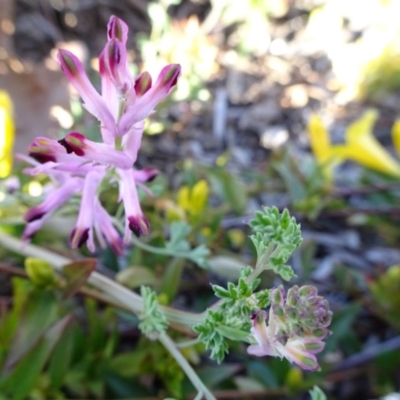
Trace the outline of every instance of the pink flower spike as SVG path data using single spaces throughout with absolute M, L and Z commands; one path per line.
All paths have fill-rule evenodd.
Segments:
M 132 125 L 139 121 L 143 120 L 153 112 L 155 106 L 163 100 L 172 90 L 175 86 L 178 78 L 181 72 L 181 68 L 179 64 L 170 64 L 162 69 L 154 86 L 151 87 L 144 95 L 140 97 L 131 105 L 128 108 L 120 120 L 118 126 L 118 135 L 123 135 L 131 129 Z
M 143 234 L 145 235 L 150 232 L 150 224 L 142 212 L 139 201 L 136 185 L 134 178 L 133 170 L 124 170 L 118 169 L 117 171 L 120 177 L 120 197 L 124 203 L 126 223 L 125 224 L 125 229 L 124 242 L 129 243 L 131 239 L 131 231 L 138 237 Z
M 94 142 L 89 140 L 82 134 L 78 132 L 72 132 L 67 134 L 65 138 L 58 142 L 66 148 L 67 153 L 74 153 L 78 156 L 83 157 L 86 159 L 97 162 L 104 165 L 111 165 L 123 169 L 128 169 L 132 168 L 133 163 L 130 157 L 128 157 L 125 153 L 121 152 L 106 144 Z
M 115 16 L 111 16 L 107 28 L 107 32 L 108 40 L 117 39 L 123 43 L 125 45 L 127 41 L 129 29 L 126 23 L 117 17 Z
M 89 240 L 92 241 L 92 229 L 95 207 L 95 203 L 97 196 L 96 192 L 104 176 L 104 172 L 100 172 L 96 169 L 89 172 L 86 176 L 82 192 L 82 196 L 78 218 L 76 226 L 72 232 L 70 238 L 70 244 L 73 249 L 80 247 Z M 90 246 L 89 250 L 94 251 L 94 246 Z
M 79 60 L 70 52 L 66 50 L 59 50 L 58 57 L 62 69 L 68 79 L 78 92 L 83 99 L 85 108 L 91 113 L 104 125 L 111 136 L 116 136 L 116 131 L 115 120 L 111 112 L 107 106 L 104 100 L 95 89 L 87 77 L 83 66 Z M 107 138 L 109 143 L 110 138 Z
M 56 210 L 61 206 L 74 194 L 79 192 L 82 187 L 82 183 L 81 179 L 77 178 L 71 178 L 58 188 L 52 191 L 49 195 L 44 202 L 32 208 L 25 214 L 24 219 L 29 223 L 42 218 Z

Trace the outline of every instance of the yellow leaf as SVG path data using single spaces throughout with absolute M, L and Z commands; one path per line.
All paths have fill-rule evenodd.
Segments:
M 3 178 L 9 175 L 11 171 L 13 158 L 12 152 L 14 141 L 15 129 L 13 115 L 13 106 L 12 101 L 10 97 L 7 92 L 0 90 L 0 178 Z
M 333 154 L 356 162 L 369 168 L 394 176 L 400 176 L 400 165 L 385 149 L 372 134 L 372 129 L 378 115 L 376 111 L 370 110 L 365 113 L 360 119 L 349 126 L 346 132 L 346 137 L 347 141 L 345 145 L 332 146 L 332 152 Z

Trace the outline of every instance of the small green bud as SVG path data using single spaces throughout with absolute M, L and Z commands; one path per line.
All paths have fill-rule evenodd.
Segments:
M 285 316 L 285 312 L 284 308 L 277 304 L 272 305 L 274 313 L 277 317 L 282 318 Z
M 299 294 L 298 293 L 298 286 L 296 285 L 294 286 L 288 290 L 287 295 L 286 303 L 289 307 L 290 306 L 294 307 L 298 305 L 300 298 Z
M 25 270 L 29 278 L 34 285 L 41 288 L 51 287 L 56 285 L 58 281 L 58 278 L 54 270 L 50 264 L 43 260 L 34 258 L 27 258 L 25 261 Z
M 282 285 L 281 285 L 276 288 L 272 290 L 270 295 L 271 297 L 271 301 L 276 304 L 283 305 L 284 303 L 284 290 Z

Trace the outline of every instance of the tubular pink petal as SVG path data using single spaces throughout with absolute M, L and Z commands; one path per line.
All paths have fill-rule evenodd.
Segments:
M 129 131 L 123 136 L 122 140 L 123 152 L 129 156 L 133 164 L 136 162 L 138 153 L 141 145 L 141 141 L 144 128 L 144 121 L 140 121 L 133 125 Z
M 40 219 L 56 210 L 62 205 L 74 194 L 79 192 L 82 187 L 82 183 L 81 179 L 77 178 L 73 179 L 71 179 L 58 188 L 52 191 L 48 196 L 44 202 L 39 205 L 32 208 L 26 213 L 24 217 L 25 221 L 30 222 Z
M 131 90 L 133 83 L 128 66 L 125 46 L 120 41 L 112 38 L 106 45 L 101 55 L 101 67 L 100 72 L 102 77 L 110 80 L 117 90 L 120 95 L 124 96 Z
M 321 352 L 325 347 L 325 343 L 321 341 L 317 340 L 308 340 L 310 341 L 303 340 L 303 345 L 305 350 L 310 353 L 313 354 L 317 354 Z
M 315 355 L 305 350 L 301 347 L 297 341 L 292 342 L 289 340 L 285 346 L 284 346 L 277 342 L 277 349 L 289 362 L 293 363 L 293 362 L 305 370 L 315 371 L 319 369 L 319 365 L 315 356 Z
M 88 233 L 88 237 L 86 243 L 87 247 L 90 252 L 94 253 L 96 249 L 94 242 L 93 233 L 93 229 L 90 229 Z
M 129 30 L 127 24 L 116 16 L 111 16 L 111 17 L 108 24 L 107 29 L 108 40 L 114 39 L 118 39 L 119 40 L 124 44 L 126 44 L 127 39 Z
M 164 67 L 161 71 L 154 86 L 155 90 L 162 91 L 167 91 L 168 95 L 170 92 L 176 84 L 179 77 L 181 73 L 181 68 L 179 64 L 171 64 Z
M 24 231 L 22 235 L 22 241 L 27 242 L 31 240 L 37 231 L 39 231 L 42 227 L 46 218 L 42 218 L 31 222 L 26 225 Z
M 98 238 L 100 238 L 104 235 L 107 241 L 114 252 L 119 255 L 123 255 L 124 248 L 123 243 L 117 231 L 113 225 L 110 215 L 107 212 L 102 206 L 98 200 L 96 202 L 96 224 L 95 226 L 98 233 Z M 101 238 L 99 241 L 101 242 Z M 104 242 L 103 245 L 104 248 Z
M 65 148 L 68 153 L 74 153 L 77 155 L 86 159 L 100 163 L 104 165 L 111 165 L 123 169 L 128 169 L 132 168 L 133 163 L 131 159 L 124 153 L 114 149 L 114 148 L 104 143 L 99 143 L 88 140 L 84 135 L 78 132 L 72 132 L 67 134 L 65 138 L 59 141 Z
M 69 162 L 74 160 L 75 156 L 68 155 L 65 148 L 61 145 L 58 141 L 44 137 L 37 137 L 28 148 L 29 153 L 30 157 L 43 164 L 49 162 Z
M 95 202 L 97 197 L 96 196 L 97 189 L 103 179 L 104 173 L 94 170 L 86 175 L 82 192 L 82 196 L 78 218 L 76 226 L 72 232 L 70 238 L 70 244 L 72 248 L 76 248 L 80 247 L 87 242 L 91 234 L 93 222 Z
M 247 349 L 247 353 L 258 357 L 268 356 L 272 356 L 276 355 L 271 351 L 268 351 L 262 347 L 258 345 L 249 345 Z
M 251 332 L 258 344 L 249 346 L 248 353 L 253 355 L 260 356 L 266 355 L 275 356 L 276 352 L 272 344 L 269 336 L 269 332 L 265 322 L 268 314 L 264 311 L 260 311 L 251 315 L 252 327 Z
M 104 49 L 99 57 L 99 70 L 101 78 L 101 92 L 103 98 L 107 99 L 108 108 L 109 108 L 116 122 L 118 119 L 120 98 L 117 89 L 111 79 L 109 72 L 105 65 L 104 55 L 105 51 Z M 106 132 L 106 138 L 105 140 L 104 135 L 102 131 L 103 140 L 108 144 L 113 144 L 112 135 Z
M 155 168 L 150 167 L 140 170 L 134 170 L 134 173 L 133 171 L 135 181 L 141 183 L 149 182 L 155 179 L 160 173 L 160 171 Z
M 123 202 L 125 210 L 125 216 L 126 220 L 125 225 L 124 243 L 129 243 L 132 231 L 137 237 L 143 234 L 148 234 L 150 230 L 150 226 L 149 223 L 143 214 L 140 205 L 136 185 L 134 178 L 133 170 L 124 170 L 118 169 L 117 171 L 120 177 L 120 197 Z
M 144 119 L 153 112 L 154 107 L 164 99 L 169 94 L 176 84 L 181 71 L 180 65 L 176 64 L 170 64 L 161 71 L 156 82 L 144 95 L 140 97 L 129 107 L 121 118 L 118 124 L 118 134 L 123 135 L 131 129 L 132 125 Z
M 89 80 L 81 63 L 72 53 L 66 50 L 59 50 L 58 57 L 62 69 L 68 79 L 78 92 L 85 104 L 85 108 L 97 118 L 109 131 L 112 135 L 116 136 L 116 127 L 115 120 L 111 112 L 108 108 L 104 100 L 94 88 Z

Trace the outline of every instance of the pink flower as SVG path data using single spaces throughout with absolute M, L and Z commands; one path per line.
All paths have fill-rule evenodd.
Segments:
M 26 169 L 26 173 L 33 175 L 44 173 L 49 175 L 56 187 L 41 204 L 28 211 L 25 218 L 28 223 L 23 236 L 26 241 L 40 228 L 48 217 L 72 197 L 81 193 L 81 203 L 76 227 L 71 234 L 70 243 L 72 248 L 78 248 L 86 242 L 90 251 L 95 251 L 94 235 L 103 248 L 107 241 L 117 254 L 123 252 L 123 245 L 112 219 L 99 201 L 99 193 L 109 185 L 118 183 L 120 196 L 125 210 L 125 227 L 124 240 L 126 244 L 131 240 L 131 231 L 138 236 L 149 233 L 150 225 L 141 209 L 136 185 L 140 185 L 147 191 L 143 184 L 153 179 L 159 172 L 153 168 L 139 170 L 133 169 L 140 148 L 145 118 L 153 113 L 154 109 L 171 91 L 175 86 L 180 73 L 180 66 L 176 64 L 168 65 L 162 69 L 154 85 L 149 74 L 145 71 L 136 78 L 129 73 L 126 45 L 128 34 L 128 26 L 121 20 L 113 15 L 110 19 L 107 29 L 107 42 L 99 58 L 101 82 L 101 94 L 93 87 L 86 74 L 82 63 L 68 50 L 59 50 L 58 58 L 65 75 L 81 96 L 85 108 L 99 120 L 101 136 L 98 141 L 92 141 L 79 132 L 68 133 L 64 138 L 58 141 L 43 137 L 36 138 L 30 147 L 28 162 L 34 166 Z
M 325 299 L 317 295 L 317 289 L 311 286 L 304 286 L 300 288 L 296 286 L 290 288 L 285 302 L 283 289 L 281 286 L 271 291 L 270 297 L 272 303 L 268 314 L 264 311 L 259 311 L 251 316 L 252 325 L 251 334 L 257 344 L 250 345 L 247 350 L 250 355 L 261 356 L 285 357 L 289 361 L 298 365 L 303 369 L 314 371 L 320 369 L 315 355 L 321 352 L 325 346 L 324 340 L 330 333 L 327 328 L 330 323 L 332 314 Z

